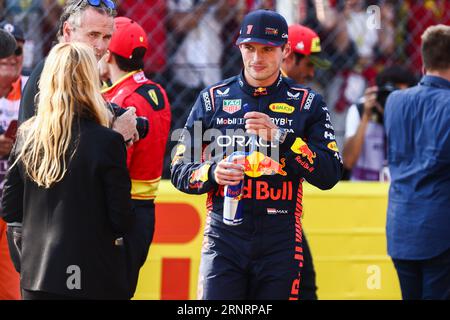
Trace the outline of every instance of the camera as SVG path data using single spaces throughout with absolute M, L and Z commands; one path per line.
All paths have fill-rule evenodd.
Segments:
M 139 139 L 142 139 L 146 137 L 149 131 L 149 122 L 147 118 L 143 117 L 136 117 L 136 127 L 139 137 Z M 121 107 L 114 103 L 109 103 L 115 116 L 115 117 L 119 117 L 127 111 L 127 109 Z
M 393 91 L 397 90 L 397 87 L 390 83 L 386 83 L 385 85 L 379 87 L 377 93 L 376 101 L 381 107 L 384 110 L 386 102 L 388 97 Z M 372 114 L 374 121 L 379 122 L 377 123 L 383 124 L 384 120 L 383 119 L 383 114 L 379 112 L 377 108 L 373 107 L 372 110 Z
M 394 84 L 388 83 L 378 88 L 376 101 L 380 104 L 380 106 L 384 109 L 386 101 L 390 93 L 398 89 L 393 85 Z

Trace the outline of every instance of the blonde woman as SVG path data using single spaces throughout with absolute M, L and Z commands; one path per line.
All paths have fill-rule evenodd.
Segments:
M 130 181 L 126 165 L 126 150 L 123 138 L 120 134 L 109 129 L 109 117 L 101 95 L 96 60 L 92 49 L 83 43 L 64 43 L 54 46 L 46 61 L 39 85 L 40 92 L 37 114 L 20 127 L 17 142 L 10 159 L 11 167 L 7 175 L 2 202 L 3 208 L 2 218 L 7 222 L 23 222 L 21 269 L 21 286 L 24 299 L 129 299 L 124 250 L 121 240 L 132 222 L 130 195 Z

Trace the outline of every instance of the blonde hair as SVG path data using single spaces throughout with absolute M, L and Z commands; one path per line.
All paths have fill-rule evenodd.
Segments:
M 39 94 L 36 115 L 21 126 L 19 132 L 19 137 L 23 139 L 23 145 L 16 161 L 21 160 L 28 176 L 40 186 L 47 188 L 62 180 L 67 170 L 67 155 L 72 139 L 72 127 L 75 117 L 89 118 L 101 125 L 108 126 L 109 118 L 105 102 L 100 92 L 100 83 L 96 61 L 93 50 L 88 45 L 81 43 L 62 43 L 57 45 L 50 51 L 43 69 L 39 84 Z M 76 146 L 73 150 L 72 157 L 76 150 Z

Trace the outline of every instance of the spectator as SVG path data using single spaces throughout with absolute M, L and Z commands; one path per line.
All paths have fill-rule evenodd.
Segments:
M 350 177 L 351 180 L 367 181 L 379 181 L 383 169 L 386 164 L 385 145 L 385 132 L 383 122 L 384 104 L 388 94 L 397 89 L 404 89 L 413 86 L 415 83 L 413 74 L 403 67 L 395 66 L 386 69 L 377 76 L 376 86 L 366 89 L 363 100 L 359 103 L 352 105 L 347 114 L 346 120 L 345 141 L 343 153 L 344 163 L 344 167 L 351 172 Z
M 2 220 L 0 220 L 0 300 L 16 300 L 20 299 L 20 295 L 19 276 L 14 267 L 11 260 L 6 235 L 6 223 Z M 14 38 L 10 33 L 0 29 L 0 51 L 2 55 L 0 58 L 0 85 L 5 83 L 7 88 L 8 83 L 10 83 L 11 75 L 15 69 L 14 65 L 8 64 L 9 56 L 14 56 L 14 52 L 16 45 Z M 5 99 L 1 93 L 0 105 L 2 105 Z M 12 89 L 6 90 L 2 87 L 0 91 L 8 93 Z
M 17 123 L 20 101 L 21 101 L 23 89 L 27 81 L 28 77 L 22 76 L 24 37 L 23 33 L 20 27 L 9 23 L 4 22 L 0 24 L 0 29 L 10 32 L 15 38 L 17 45 L 15 52 L 11 56 L 4 59 L 0 59 L 0 147 L 0 194 L 1 196 L 5 177 L 8 167 L 8 157 L 12 148 L 17 128 Z M 8 238 L 12 237 L 12 230 L 7 229 Z M 11 255 L 15 256 L 13 250 Z
M 58 6 L 53 0 L 31 0 L 27 1 L 15 0 L 4 0 L 4 18 L 7 22 L 21 26 L 24 31 L 26 43 L 23 49 L 24 51 L 24 74 L 30 74 L 34 67 L 41 61 L 44 56 L 45 48 L 52 38 L 54 34 L 52 30 L 48 30 L 47 25 L 52 22 L 51 20 L 53 7 Z
M 13 54 L 16 48 L 16 43 L 13 37 L 10 33 L 3 30 L 0 30 L 0 49 L 1 47 L 0 55 L 0 59 L 2 59 L 8 57 Z
M 399 278 L 403 299 L 450 299 L 450 165 L 450 26 L 436 25 L 426 29 L 422 36 L 421 50 L 425 74 L 418 85 L 412 88 L 392 93 L 387 100 L 385 112 L 385 124 L 388 148 L 388 162 L 391 175 L 387 216 L 387 248 L 395 266 Z
M 10 159 L 11 167 L 7 176 L 2 203 L 4 211 L 1 215 L 6 222 L 23 222 L 23 231 L 21 271 L 21 285 L 24 300 L 47 299 L 124 299 L 129 298 L 125 259 L 121 242 L 132 221 L 130 197 L 130 181 L 126 167 L 126 149 L 121 135 L 107 128 L 110 118 L 99 90 L 100 85 L 93 50 L 84 43 L 62 43 L 53 48 L 45 64 L 40 83 L 40 99 L 36 115 L 22 125 L 18 137 L 19 141 Z
M 132 105 L 136 108 L 136 114 L 147 118 L 149 122 L 149 134 L 128 148 L 127 166 L 132 180 L 132 190 L 131 194 L 133 211 L 136 217 L 136 223 L 133 228 L 124 239 L 127 251 L 131 296 L 133 296 L 137 285 L 140 269 L 146 260 L 153 236 L 155 225 L 155 200 L 162 172 L 164 155 L 170 127 L 170 105 L 164 89 L 159 85 L 146 78 L 142 69 L 144 65 L 144 56 L 148 48 L 148 42 L 145 30 L 136 22 L 127 17 L 115 18 L 115 30 L 105 59 L 112 86 L 103 91 L 105 99 L 124 107 Z

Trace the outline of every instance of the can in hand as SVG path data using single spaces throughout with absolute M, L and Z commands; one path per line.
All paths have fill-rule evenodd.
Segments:
M 243 180 L 237 185 L 233 186 L 227 185 L 224 189 L 224 196 L 223 217 L 223 221 L 225 224 L 235 226 L 241 224 L 243 221 L 243 214 L 241 198 L 242 198 Z

